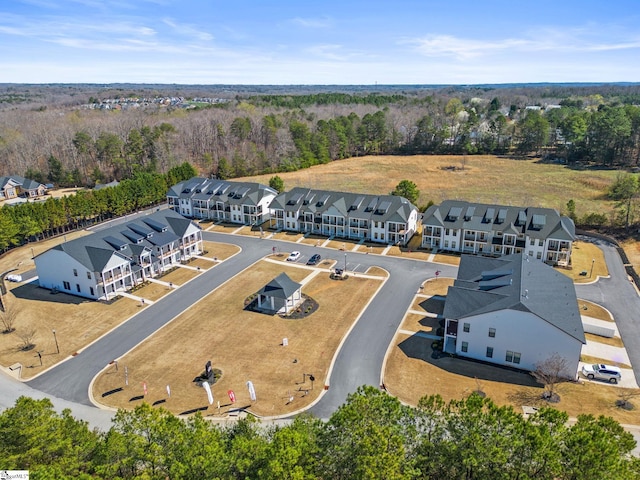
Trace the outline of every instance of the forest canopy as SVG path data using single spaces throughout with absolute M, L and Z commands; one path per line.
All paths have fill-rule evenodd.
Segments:
M 17 174 L 62 186 L 91 185 L 129 178 L 136 172 L 163 173 L 185 161 L 194 165 L 203 174 L 226 178 L 284 172 L 351 157 L 384 154 L 468 154 L 535 155 L 572 164 L 581 163 L 620 168 L 639 167 L 640 144 L 640 85 L 580 85 L 433 87 L 408 86 L 332 87 L 228 87 L 133 86 L 98 90 L 91 86 L 13 86 L 0 87 L 0 175 Z
M 326 422 L 304 414 L 277 426 L 264 426 L 251 417 L 222 425 L 206 420 L 199 413 L 183 421 L 162 409 L 143 404 L 130 411 L 119 410 L 107 432 L 91 431 L 86 422 L 75 419 L 67 409 L 58 415 L 49 399 L 36 400 L 21 396 L 14 406 L 0 413 L 0 469 L 27 469 L 34 478 L 184 479 L 204 478 L 217 479 L 379 479 L 522 479 L 577 480 L 608 479 L 630 480 L 640 478 L 640 460 L 630 454 L 635 445 L 632 435 L 610 418 L 584 415 L 569 424 L 567 414 L 551 408 L 543 408 L 528 418 L 508 407 L 502 407 L 474 393 L 470 397 L 445 403 L 439 396 L 424 397 L 416 409 L 373 387 L 360 387 Z

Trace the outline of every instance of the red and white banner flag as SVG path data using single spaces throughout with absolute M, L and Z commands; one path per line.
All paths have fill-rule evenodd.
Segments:
M 233 391 L 234 390 L 228 390 L 228 395 L 231 402 L 231 403 L 235 403 L 236 399 L 235 394 Z
M 145 397 L 147 394 L 147 386 L 146 382 L 143 382 L 143 390 Z
M 169 384 L 168 386 L 167 384 L 166 389 L 168 397 L 171 397 L 171 392 Z

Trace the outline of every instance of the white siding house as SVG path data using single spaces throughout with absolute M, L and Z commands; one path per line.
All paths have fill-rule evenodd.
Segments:
M 35 262 L 40 286 L 53 290 L 97 300 L 107 300 L 114 297 L 118 291 L 125 291 L 149 277 L 154 277 L 179 263 L 201 253 L 203 249 L 202 244 L 201 229 L 190 221 L 170 210 L 162 210 L 126 223 L 107 228 L 86 236 L 59 245 L 37 256 Z
M 199 177 L 195 177 L 171 187 L 167 195 L 168 207 L 189 218 L 208 219 L 246 225 L 260 225 L 269 219 L 269 205 L 277 194 L 275 190 L 265 185 L 248 182 L 235 182 Z
M 498 258 L 463 256 L 454 286 L 449 287 L 444 307 L 445 327 L 444 350 L 457 355 L 496 364 L 534 371 L 537 364 L 544 361 L 556 354 L 565 359 L 567 364 L 566 377 L 575 378 L 582 346 L 586 342 L 574 287 L 571 280 L 544 263 L 530 260 L 521 253 Z
M 462 201 L 448 200 L 439 205 L 430 206 L 423 216 L 422 247 L 454 252 L 499 256 L 517 253 L 523 253 L 532 258 L 554 265 L 569 265 L 572 247 L 575 236 L 575 227 L 573 221 L 568 217 L 560 215 L 556 210 L 543 208 L 503 206 L 471 203 Z
M 308 189 L 297 187 L 290 191 L 279 194 L 270 204 L 271 216 L 270 224 L 272 228 L 295 232 L 310 233 L 324 236 L 375 242 L 383 244 L 407 244 L 416 231 L 419 218 L 418 209 L 403 197 L 387 195 L 382 196 Z

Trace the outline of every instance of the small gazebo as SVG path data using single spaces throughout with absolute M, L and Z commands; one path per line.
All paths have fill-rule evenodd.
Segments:
M 262 310 L 269 310 L 287 314 L 303 302 L 301 290 L 302 285 L 291 280 L 285 273 L 281 273 L 261 289 L 258 293 L 258 308 Z

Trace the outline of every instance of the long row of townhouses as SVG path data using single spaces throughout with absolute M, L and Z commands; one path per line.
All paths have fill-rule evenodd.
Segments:
M 444 350 L 455 355 L 532 371 L 538 363 L 558 354 L 566 361 L 567 369 L 561 374 L 571 377 L 575 373 L 585 339 L 573 284 L 570 279 L 544 264 L 569 264 L 575 233 L 574 222 L 551 209 L 490 205 L 450 200 L 432 206 L 423 214 L 405 198 L 389 195 L 369 195 L 300 188 L 281 193 L 259 183 L 235 182 L 197 177 L 173 186 L 167 194 L 168 209 L 163 209 L 62 244 L 36 256 L 35 261 L 41 287 L 98 300 L 107 300 L 204 252 L 201 228 L 189 218 L 256 226 L 266 225 L 272 229 L 386 244 L 406 245 L 422 224 L 421 247 L 472 255 L 462 255 L 457 279 L 447 293 L 443 317 L 445 321 Z
M 80 238 L 63 243 L 37 256 L 35 262 L 40 286 L 53 290 L 97 300 L 107 300 L 116 296 L 118 291 L 126 291 L 149 278 L 154 278 L 179 263 L 203 252 L 201 228 L 181 215 L 169 209 L 164 209 L 128 222 L 110 227 Z
M 450 200 L 438 205 L 430 206 L 423 216 L 422 247 L 454 252 L 497 256 L 523 253 L 538 260 L 554 265 L 568 266 L 575 237 L 575 225 L 571 219 L 560 215 L 556 210 L 545 208 L 519 207 L 481 204 Z
M 272 229 L 386 244 L 406 245 L 422 224 L 422 248 L 496 256 L 522 253 L 531 258 L 553 264 L 568 265 L 575 233 L 573 222 L 552 209 L 477 204 L 459 201 L 448 201 L 432 206 L 421 216 L 416 206 L 400 196 L 359 194 L 302 188 L 298 187 L 282 194 L 260 183 L 238 182 L 196 177 L 172 186 L 166 195 L 169 209 L 62 244 L 38 256 L 35 261 L 41 286 L 94 299 L 108 299 L 120 290 L 125 291 L 148 277 L 157 276 L 175 263 L 182 262 L 202 252 L 201 228 L 187 218 L 201 219 L 245 225 L 267 225 Z

